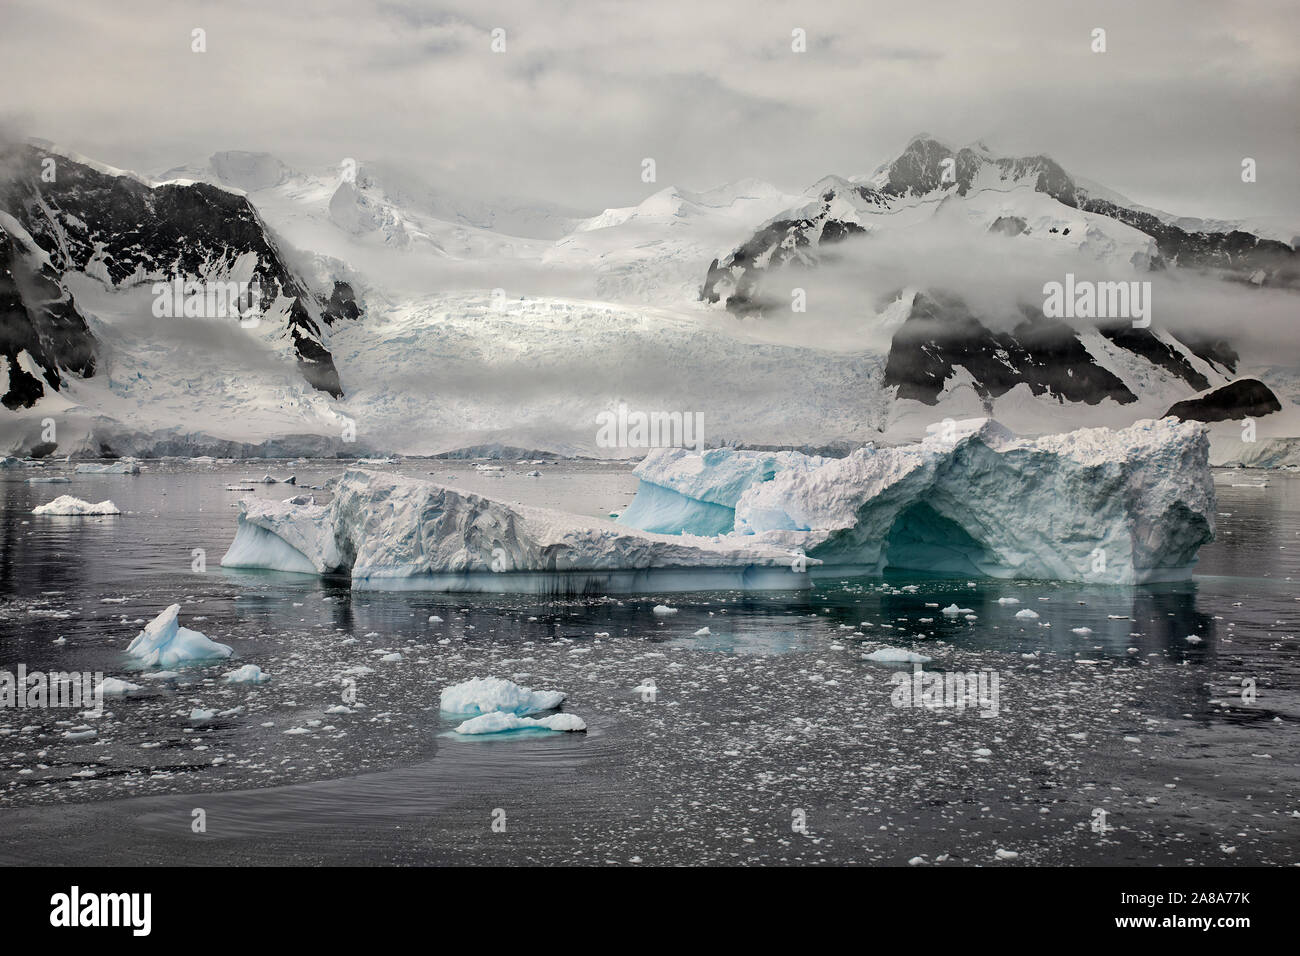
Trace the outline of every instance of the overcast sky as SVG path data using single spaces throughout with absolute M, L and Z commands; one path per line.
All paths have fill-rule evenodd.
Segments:
M 25 135 L 44 137 L 114 165 L 154 172 L 225 149 L 266 150 L 294 165 L 333 165 L 344 157 L 400 163 L 436 181 L 462 182 L 477 194 L 532 196 L 586 210 L 629 204 L 668 184 L 700 189 L 751 175 L 800 190 L 824 175 L 867 173 L 923 130 L 956 147 L 981 138 L 997 153 L 1046 152 L 1076 174 L 1101 182 L 1137 201 L 1189 216 L 1300 215 L 1300 46 L 1300 5 L 1292 0 L 1188 0 L 916 2 L 711 0 L 460 0 L 427 2 L 356 0 L 151 0 L 4 0 L 0 5 L 0 58 L 7 70 L 0 92 L 0 120 Z M 1241 183 L 1241 159 L 1258 161 L 1258 183 Z M 658 183 L 640 181 L 644 157 L 657 160 Z M 791 51 L 792 29 L 807 30 L 808 52 Z M 1108 52 L 1091 52 L 1091 31 L 1105 28 Z M 193 29 L 206 30 L 207 53 L 190 52 Z M 505 29 L 506 52 L 491 52 L 491 30 Z

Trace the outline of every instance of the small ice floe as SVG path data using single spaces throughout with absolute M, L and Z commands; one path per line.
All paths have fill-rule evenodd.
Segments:
M 255 487 L 251 485 L 228 485 L 224 490 L 231 492 L 237 492 L 254 491 Z
M 711 632 L 709 627 L 706 626 L 701 628 L 694 632 L 694 636 L 710 636 Z
M 37 476 L 28 478 L 27 481 L 30 484 L 54 484 L 69 483 L 71 480 L 64 476 Z
M 1094 631 L 1087 627 L 1077 627 L 1071 629 L 1071 632 L 1078 635 L 1083 636 L 1091 635 Z
M 536 729 L 561 732 L 584 732 L 588 728 L 584 721 L 576 715 L 564 713 L 541 718 L 520 717 L 514 714 L 498 712 L 492 712 L 464 721 L 455 728 L 456 733 L 468 735 L 489 734 L 519 730 Z
M 672 615 L 678 613 L 678 609 L 665 605 L 661 604 L 656 606 L 651 610 L 655 615 L 664 616 Z
M 178 621 L 180 604 L 173 604 L 148 623 L 127 648 L 127 654 L 137 659 L 143 666 L 169 668 L 187 662 L 228 658 L 234 653 L 231 647 L 212 641 L 202 633 L 180 627 Z
M 244 481 L 253 483 L 268 484 L 284 483 L 285 484 L 296 485 L 296 476 L 292 475 L 282 479 L 275 478 L 268 473 L 262 477 L 257 479 L 244 479 Z
M 403 660 L 402 655 L 398 652 L 391 652 L 380 657 L 380 662 L 389 663 L 399 662 Z
M 121 511 L 110 499 L 97 503 L 88 502 L 70 495 L 62 495 L 43 505 L 38 506 L 31 511 L 32 515 L 77 516 L 108 515 L 120 515 Z
M 70 741 L 78 741 L 91 739 L 97 736 L 97 731 L 91 728 L 84 726 L 70 729 L 64 732 L 63 737 Z
M 130 692 L 140 690 L 141 686 L 126 681 L 115 678 L 106 678 L 103 682 L 96 687 L 96 694 L 104 696 L 118 696 L 126 694 Z
M 443 713 L 474 716 L 498 712 L 523 716 L 557 708 L 567 696 L 560 691 L 535 691 L 501 678 L 476 678 L 444 688 L 441 694 L 440 706 Z
M 961 608 L 955 603 L 941 609 L 941 613 L 946 616 L 968 615 L 973 613 L 973 610 L 969 608 Z
M 443 623 L 443 618 L 437 615 L 432 615 L 428 617 L 428 622 L 434 624 Z
M 1039 619 L 1039 614 L 1031 609 L 1024 609 L 1017 612 L 1015 616 L 1017 619 L 1028 620 Z
M 1187 643 L 1196 644 L 1202 643 L 1203 639 L 1199 636 L 1191 635 L 1184 638 Z
M 271 677 L 254 664 L 247 664 L 224 675 L 225 682 L 235 684 L 261 684 L 269 681 Z
M 903 649 L 891 647 L 884 647 L 863 656 L 863 659 L 881 663 L 928 663 L 933 659 L 928 656 Z
M 138 475 L 140 471 L 139 463 L 132 459 L 123 459 L 116 462 L 101 465 L 89 464 L 79 464 L 75 470 L 77 474 L 124 475 Z
M 533 470 L 526 473 L 526 477 L 542 477 L 542 472 L 535 470 Z
M 994 854 L 998 859 L 1010 861 L 1018 859 L 1019 853 L 1014 851 L 1007 850 L 999 847 Z
M 1020 603 L 1019 599 L 1012 597 L 1002 597 L 997 600 L 997 603 L 1004 605 L 1014 605 Z
M 204 722 L 212 719 L 217 714 L 214 710 L 199 708 L 194 708 L 191 712 L 189 719 L 196 722 Z
M 315 505 L 316 501 L 314 495 L 299 494 L 284 500 L 286 504 L 299 505 Z

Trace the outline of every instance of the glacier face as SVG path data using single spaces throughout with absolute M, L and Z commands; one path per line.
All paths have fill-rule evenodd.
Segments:
M 1017 438 L 996 422 L 978 419 L 940 424 L 920 443 L 890 448 L 862 448 L 846 457 L 777 470 L 766 480 L 752 482 L 736 497 L 731 535 L 804 551 L 819 562 L 808 569 L 813 576 L 849 573 L 880 574 L 887 568 L 950 574 L 1128 584 L 1188 577 L 1199 547 L 1214 538 L 1214 491 L 1204 426 L 1172 420 L 1142 421 L 1122 430 L 1095 428 L 1030 440 Z M 705 504 L 732 495 L 737 463 L 718 459 L 711 468 L 701 468 L 700 457 L 658 452 L 642 467 L 656 479 L 648 493 L 654 502 L 665 488 Z M 753 454 L 721 450 L 714 459 Z M 628 508 L 625 522 L 643 512 Z
M 710 538 L 691 535 L 663 535 L 538 508 L 513 505 L 428 481 L 352 468 L 343 475 L 328 506 L 246 499 L 242 503 L 235 540 L 221 562 L 224 567 L 267 569 L 318 574 L 349 573 L 354 587 L 479 592 L 589 593 L 718 589 L 800 589 L 812 586 L 787 547 L 746 537 Z

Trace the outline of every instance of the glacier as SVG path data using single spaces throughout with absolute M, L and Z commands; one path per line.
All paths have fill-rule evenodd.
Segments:
M 731 589 L 805 589 L 819 576 L 880 575 L 887 569 L 936 574 L 1128 584 L 1187 578 L 1201 546 L 1214 538 L 1215 498 L 1205 426 L 1169 419 L 1142 421 L 1122 430 L 1095 428 L 1025 440 L 991 419 L 938 422 L 921 442 L 893 447 L 863 447 L 842 458 L 718 449 L 697 453 L 676 449 L 654 450 L 637 469 L 642 484 L 618 523 L 518 505 L 425 480 L 359 469 L 344 472 L 328 505 L 244 499 L 235 537 L 221 565 L 316 574 L 347 573 L 354 587 L 478 592 L 581 593 Z

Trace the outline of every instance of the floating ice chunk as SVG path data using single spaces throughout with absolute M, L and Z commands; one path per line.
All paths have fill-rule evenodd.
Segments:
M 398 652 L 391 652 L 380 657 L 381 662 L 389 663 L 402 661 L 402 655 Z
M 1185 637 L 1185 641 L 1188 643 L 1197 644 L 1202 643 L 1202 638 L 1196 635 L 1193 635 Z
M 566 694 L 556 691 L 535 691 L 501 678 L 490 677 L 486 678 L 476 678 L 444 688 L 441 694 L 441 709 L 444 713 L 463 715 L 478 715 L 499 712 L 523 716 L 556 708 L 564 701 Z
M 31 484 L 42 484 L 69 483 L 71 480 L 64 476 L 38 476 L 29 478 L 26 481 Z
M 225 683 L 244 684 L 260 684 L 271 680 L 271 676 L 262 671 L 256 664 L 247 664 L 224 675 Z
M 515 730 L 538 729 L 561 732 L 581 732 L 586 730 L 587 726 L 581 718 L 573 714 L 563 713 L 541 718 L 521 717 L 511 713 L 492 712 L 464 721 L 454 729 L 457 733 L 469 735 L 501 733 Z
M 71 516 L 110 515 L 118 515 L 122 513 L 110 499 L 97 503 L 91 503 L 69 495 L 62 495 L 45 504 L 40 505 L 33 509 L 32 514 L 37 515 Z
M 96 693 L 105 696 L 117 696 L 124 695 L 130 692 L 140 690 L 141 686 L 116 678 L 106 678 L 101 684 L 96 687 Z
M 216 715 L 215 711 L 210 709 L 194 708 L 191 712 L 189 719 L 196 722 L 202 722 L 210 720 Z
M 123 459 L 116 462 L 101 465 L 91 464 L 79 464 L 74 471 L 79 474 L 124 475 L 138 475 L 140 471 L 139 463 L 132 459 Z
M 437 615 L 431 615 L 428 619 L 428 623 L 433 623 L 435 624 L 443 622 L 443 618 Z
M 679 609 L 661 604 L 656 606 L 651 610 L 655 615 L 662 616 L 668 616 L 677 614 Z
M 966 608 L 961 608 L 955 603 L 941 609 L 941 613 L 947 616 L 954 616 L 973 614 L 972 609 Z
M 694 636 L 710 636 L 711 632 L 709 627 L 706 626 L 701 628 L 694 632 Z
M 862 656 L 864 659 L 882 663 L 928 663 L 933 659 L 925 655 L 899 648 L 885 647 Z
M 1001 860 L 1012 861 L 1018 859 L 1019 853 L 1015 851 L 1010 851 L 1002 848 L 998 848 L 995 853 L 996 857 Z
M 138 660 L 143 666 L 168 668 L 188 662 L 228 658 L 234 653 L 229 646 L 212 641 L 199 632 L 179 627 L 178 620 L 180 604 L 173 604 L 147 625 L 128 647 L 127 653 Z
M 1094 631 L 1087 627 L 1071 628 L 1071 632 L 1078 635 L 1083 636 L 1091 635 Z
M 1019 598 L 1009 597 L 1003 597 L 998 599 L 998 603 L 1004 605 L 1016 605 L 1020 603 Z
M 1030 609 L 1022 609 L 1015 614 L 1015 618 L 1025 620 L 1033 620 L 1038 619 L 1040 615 L 1036 612 Z

